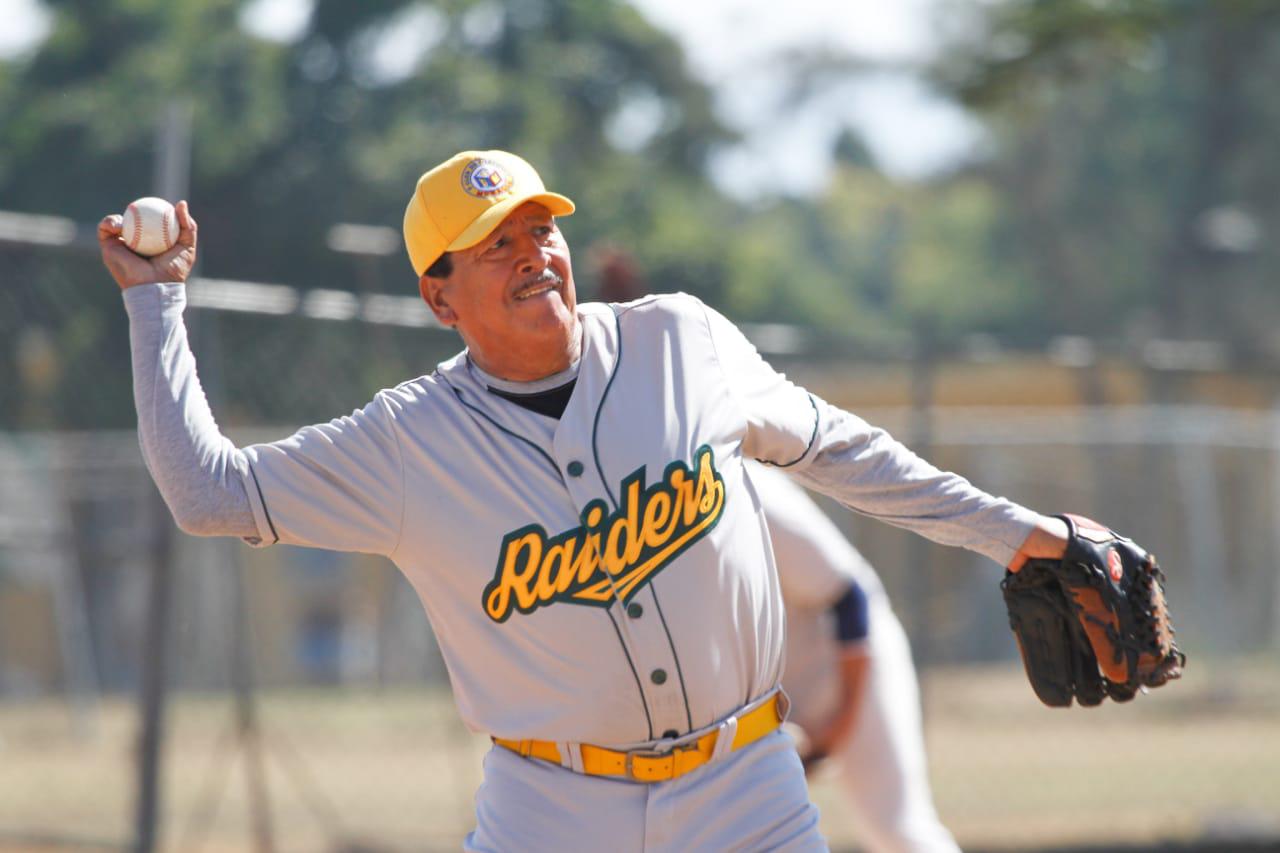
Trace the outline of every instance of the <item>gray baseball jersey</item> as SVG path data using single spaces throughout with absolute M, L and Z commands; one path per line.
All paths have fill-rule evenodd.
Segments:
M 707 727 L 776 687 L 781 669 L 782 604 L 764 517 L 742 459 L 749 456 L 788 468 L 804 481 L 859 510 L 1006 563 L 1039 516 L 926 464 L 883 432 L 811 395 L 771 369 L 733 324 L 692 297 L 671 294 L 622 305 L 579 305 L 583 345 L 574 392 L 559 420 L 539 415 L 491 393 L 464 353 L 425 376 L 379 393 L 366 408 L 272 444 L 214 450 L 211 479 L 239 474 L 244 480 L 259 545 L 275 542 L 384 554 L 398 564 L 420 595 L 447 661 L 461 716 L 473 729 L 502 737 L 627 746 Z M 135 385 L 151 381 L 158 360 L 171 389 L 145 405 L 168 406 L 194 384 L 194 364 L 135 350 Z M 180 296 L 125 295 L 140 336 L 153 310 L 162 313 L 156 346 L 169 347 L 181 325 Z M 199 465 L 208 453 L 164 450 L 178 438 L 152 440 L 148 458 L 154 472 L 190 456 Z M 140 429 L 167 422 L 140 404 Z M 182 421 L 189 432 L 201 421 L 202 398 Z

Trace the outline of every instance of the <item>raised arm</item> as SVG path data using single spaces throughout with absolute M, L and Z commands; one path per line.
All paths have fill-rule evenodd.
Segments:
M 141 449 L 145 463 L 180 529 L 195 535 L 227 535 L 255 539 L 259 533 L 242 477 L 249 468 L 244 454 L 220 433 L 201 387 L 182 318 L 185 301 L 185 282 L 196 260 L 197 225 L 184 200 L 176 206 L 180 232 L 176 246 L 159 256 L 145 259 L 129 250 L 121 239 L 121 215 L 109 215 L 99 223 L 98 236 L 103 262 L 122 291 L 129 317 L 134 393 Z
M 120 216 L 105 217 L 98 228 L 103 260 L 121 288 L 129 316 L 135 397 L 143 459 L 180 528 L 195 535 L 240 537 L 252 544 L 284 543 L 388 555 L 398 540 L 403 478 L 392 408 L 381 396 L 351 415 L 301 429 L 286 440 L 239 449 L 220 433 L 199 381 L 182 316 L 185 300 L 185 281 L 195 260 L 196 224 L 184 202 L 176 207 L 181 230 L 177 246 L 152 260 L 133 255 L 120 241 Z

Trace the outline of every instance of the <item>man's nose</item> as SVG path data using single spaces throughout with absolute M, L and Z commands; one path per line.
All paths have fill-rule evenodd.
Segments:
M 546 247 L 531 237 L 524 237 L 518 241 L 518 268 L 523 273 L 539 272 L 549 266 L 550 256 Z

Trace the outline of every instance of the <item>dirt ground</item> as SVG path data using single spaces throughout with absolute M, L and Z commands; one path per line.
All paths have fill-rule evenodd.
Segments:
M 1268 662 L 1199 660 L 1182 682 L 1120 706 L 1050 711 L 1037 703 L 1019 671 L 1010 666 L 930 671 L 923 680 L 929 757 L 938 810 L 965 850 L 1245 850 L 1280 849 L 1280 667 Z M 456 850 L 472 822 L 472 799 L 487 741 L 464 731 L 446 694 L 428 690 L 330 690 L 259 693 L 257 738 L 237 732 L 232 696 L 182 694 L 170 706 L 164 776 L 162 849 L 170 852 L 255 850 L 254 838 L 269 838 L 278 851 L 387 851 Z M 125 850 L 133 837 L 137 719 L 131 696 L 104 699 L 79 723 L 61 699 L 0 703 L 0 850 Z M 833 776 L 826 772 L 812 786 L 828 838 L 835 850 L 856 850 L 856 827 Z M 265 796 L 249 797 L 257 778 L 264 779 Z

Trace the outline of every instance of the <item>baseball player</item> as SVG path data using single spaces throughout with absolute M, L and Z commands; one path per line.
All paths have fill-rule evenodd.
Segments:
M 748 468 L 759 490 L 773 546 L 786 607 L 786 663 L 782 682 L 792 702 L 791 722 L 802 730 L 801 754 L 808 766 L 828 756 L 835 763 L 854 812 L 861 841 L 868 850 L 887 853 L 955 853 L 959 848 L 937 817 L 928 783 L 916 677 L 907 638 L 872 567 L 808 495 L 779 470 L 751 464 Z
M 456 328 L 466 349 L 429 372 L 380 392 L 364 408 L 275 442 L 238 448 L 221 435 L 203 395 L 183 324 L 184 282 L 195 260 L 197 226 L 186 203 L 179 203 L 180 243 L 157 258 L 140 259 L 120 242 L 120 217 L 108 216 L 98 226 L 103 260 L 123 292 L 129 318 L 135 399 L 143 458 L 181 528 L 195 534 L 237 536 L 258 547 L 278 542 L 386 555 L 405 573 L 430 617 L 464 722 L 494 739 L 476 798 L 476 827 L 463 842 L 466 850 L 824 850 L 793 741 L 779 729 L 788 709 L 779 688 L 784 628 L 780 589 L 758 492 L 742 461 L 752 457 L 789 470 L 802 482 L 869 514 L 1018 568 L 1027 557 L 1064 554 L 1066 525 L 979 490 L 960 477 L 932 467 L 880 430 L 810 394 L 773 370 L 729 320 L 687 295 L 654 296 L 624 304 L 577 304 L 570 253 L 557 219 L 575 211 L 570 199 L 547 190 L 531 164 L 504 151 L 466 151 L 425 172 L 414 187 L 404 217 L 405 241 L 423 298 L 441 324 Z

